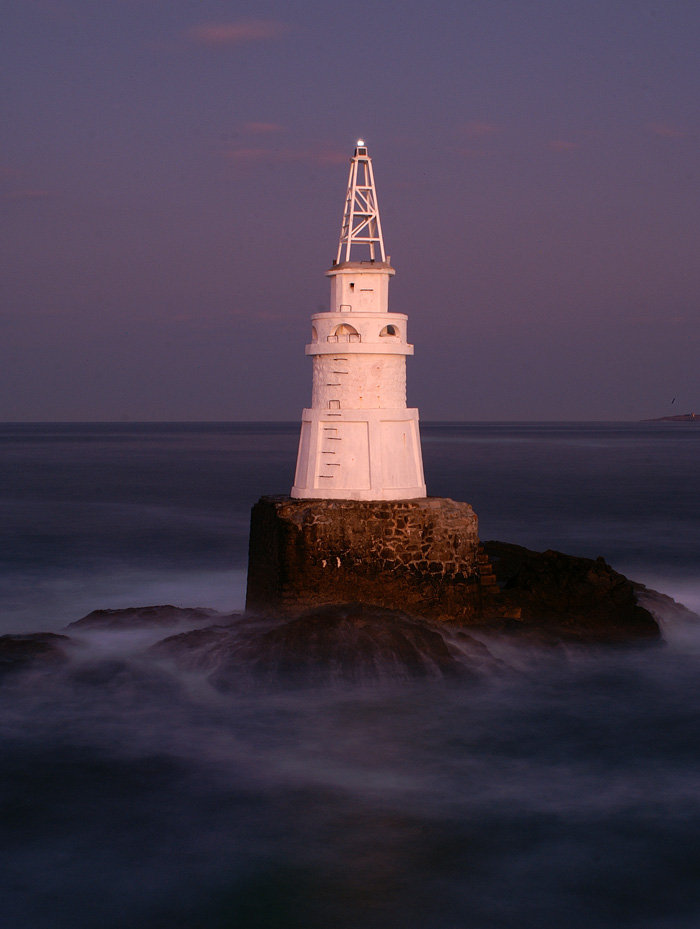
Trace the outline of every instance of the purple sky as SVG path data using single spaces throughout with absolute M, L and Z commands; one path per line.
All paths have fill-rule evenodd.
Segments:
M 416 356 L 409 360 L 409 400 L 426 420 L 634 419 L 700 410 L 700 157 L 700 4 L 695 0 L 442 0 L 239 2 L 176 0 L 4 0 L 0 9 L 0 238 L 0 420 L 296 420 L 311 396 L 311 364 L 304 354 L 312 313 L 329 304 L 326 271 L 337 248 L 349 157 L 360 135 L 373 158 L 386 245 L 397 273 L 390 290 L 390 308 L 407 314 Z

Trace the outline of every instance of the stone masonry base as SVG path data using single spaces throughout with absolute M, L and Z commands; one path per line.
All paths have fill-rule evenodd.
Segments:
M 484 601 L 492 602 L 498 591 L 489 561 L 479 547 L 477 518 L 469 504 L 438 497 L 401 501 L 293 500 L 287 496 L 263 496 L 252 509 L 246 610 L 287 615 L 328 603 L 366 602 L 441 621 L 479 622 Z

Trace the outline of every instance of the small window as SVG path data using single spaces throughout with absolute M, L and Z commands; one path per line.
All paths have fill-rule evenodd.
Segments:
M 395 337 L 399 336 L 399 331 L 397 327 L 393 325 L 387 325 L 382 329 L 380 333 L 380 337 L 387 337 L 385 336 Z
M 338 400 L 329 400 L 329 409 L 340 409 L 340 401 Z
M 318 334 L 315 326 L 312 325 L 311 339 L 312 343 L 317 343 L 318 341 Z

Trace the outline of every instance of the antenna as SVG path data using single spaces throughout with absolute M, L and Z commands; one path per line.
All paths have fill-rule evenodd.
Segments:
M 382 263 L 386 260 L 371 159 L 367 153 L 367 148 L 363 139 L 358 139 L 351 163 L 341 231 L 336 263 L 351 260 L 352 246 L 368 245 L 370 261 L 375 261 L 375 246 L 378 245 Z

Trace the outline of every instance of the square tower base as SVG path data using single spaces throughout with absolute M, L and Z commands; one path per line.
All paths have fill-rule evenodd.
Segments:
M 469 504 L 441 498 L 396 501 L 296 500 L 286 496 L 265 496 L 252 508 L 246 609 L 287 615 L 328 603 L 366 602 L 441 621 L 478 622 L 482 614 L 482 597 L 493 582 L 488 561 L 479 548 L 477 517 Z

